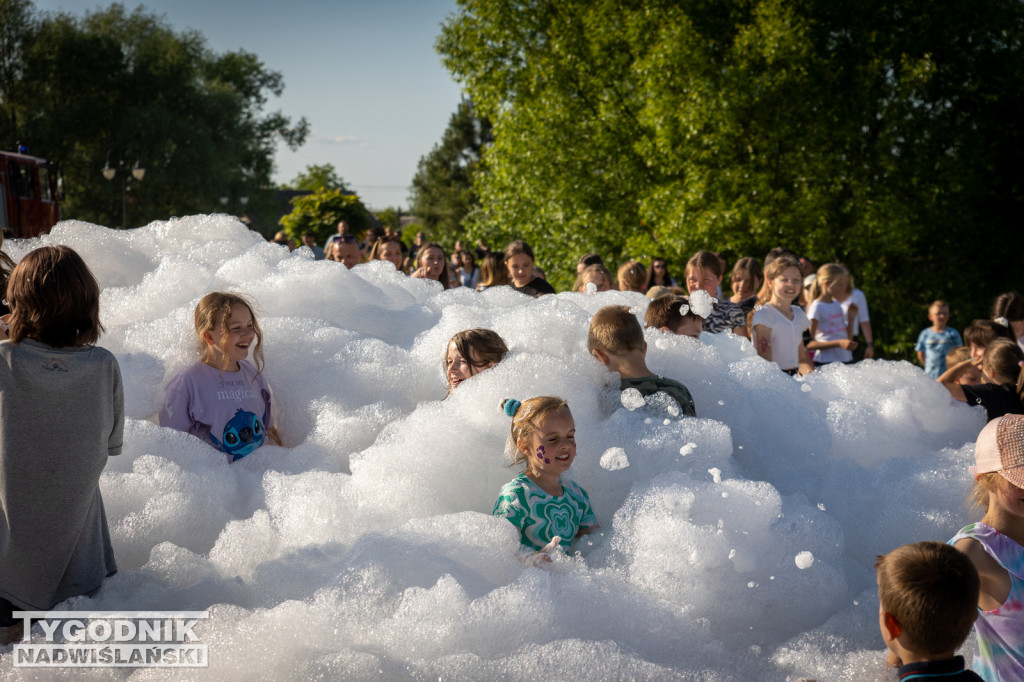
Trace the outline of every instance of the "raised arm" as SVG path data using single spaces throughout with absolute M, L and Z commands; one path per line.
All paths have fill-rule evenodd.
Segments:
M 937 380 L 941 384 L 948 390 L 953 398 L 966 403 L 967 399 L 962 387 L 957 381 L 959 376 L 965 368 L 971 364 L 972 360 L 968 358 L 948 368 Z

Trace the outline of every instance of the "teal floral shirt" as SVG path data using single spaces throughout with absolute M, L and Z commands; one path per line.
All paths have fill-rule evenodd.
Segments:
M 502 487 L 492 512 L 494 516 L 504 517 L 521 530 L 521 544 L 535 550 L 540 550 L 556 536 L 560 536 L 560 546 L 565 552 L 570 548 L 579 530 L 598 525 L 587 492 L 575 482 L 562 479 L 563 495 L 556 497 L 547 494 L 524 473 Z

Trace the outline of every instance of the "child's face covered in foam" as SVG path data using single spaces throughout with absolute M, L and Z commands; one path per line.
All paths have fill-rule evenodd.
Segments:
M 575 427 L 571 411 L 566 407 L 562 407 L 540 420 L 529 439 L 529 442 L 519 442 L 519 448 L 526 456 L 528 474 L 537 475 L 560 475 L 566 472 L 571 466 L 576 454 Z

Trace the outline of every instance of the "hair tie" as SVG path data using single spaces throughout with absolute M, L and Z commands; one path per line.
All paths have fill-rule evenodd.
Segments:
M 1000 316 L 993 319 L 993 323 L 994 322 L 1004 327 L 1009 327 L 1009 321 L 1004 316 Z
M 513 418 L 521 405 L 520 401 L 511 398 L 507 398 L 502 403 L 502 407 L 504 412 L 508 417 Z

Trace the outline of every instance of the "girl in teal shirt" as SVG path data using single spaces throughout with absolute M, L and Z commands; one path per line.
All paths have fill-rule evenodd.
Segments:
M 558 546 L 567 551 L 578 536 L 593 532 L 598 526 L 587 492 L 575 482 L 561 478 L 572 465 L 576 452 L 574 420 L 565 400 L 555 397 L 536 397 L 522 403 L 511 399 L 504 401 L 503 408 L 513 421 L 506 449 L 514 464 L 525 462 L 527 470 L 502 488 L 492 513 L 505 518 L 519 528 L 521 544 L 536 552 L 544 552 L 544 558 Z

